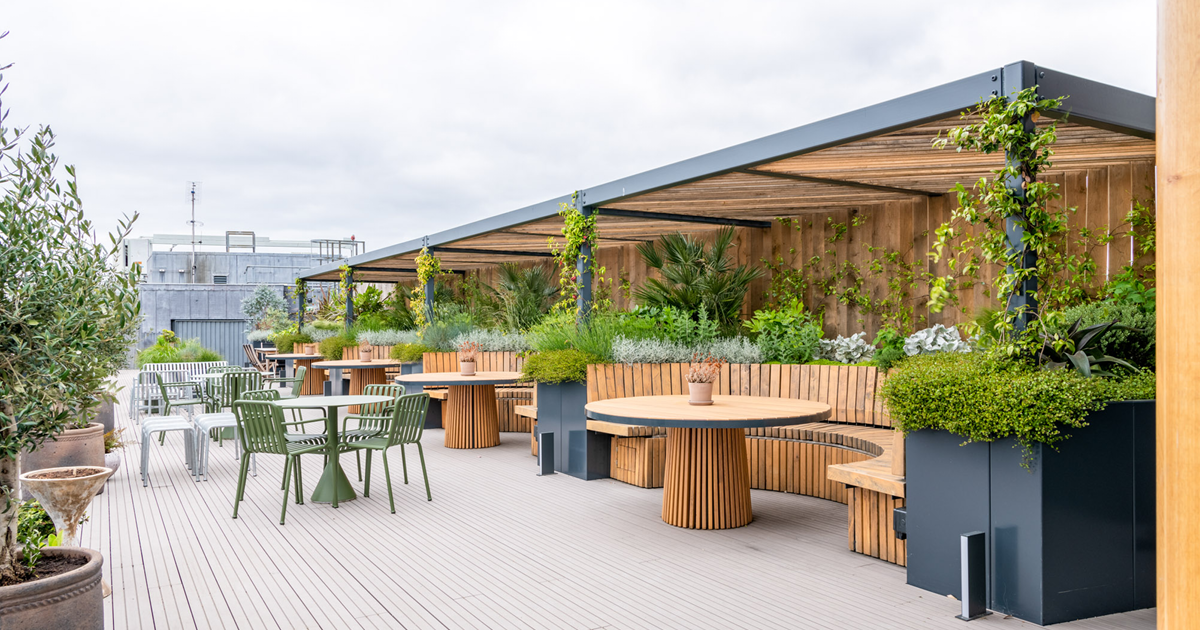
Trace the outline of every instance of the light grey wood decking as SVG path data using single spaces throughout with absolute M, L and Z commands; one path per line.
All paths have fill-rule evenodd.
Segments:
M 115 592 L 106 602 L 106 617 L 111 628 L 695 628 L 962 629 L 957 602 L 905 585 L 905 569 L 847 551 L 845 506 L 819 499 L 754 490 L 755 521 L 747 527 L 723 531 L 690 531 L 667 526 L 659 517 L 661 493 L 608 480 L 585 482 L 563 475 L 536 477 L 527 434 L 502 434 L 502 446 L 480 450 L 446 450 L 440 430 L 426 432 L 424 441 L 434 500 L 426 502 L 416 461 L 410 461 L 410 484 L 403 485 L 399 449 L 392 450 L 397 514 L 389 514 L 381 462 L 376 462 L 371 495 L 333 508 L 326 504 L 289 505 L 287 525 L 278 525 L 283 458 L 259 456 L 257 477 L 250 480 L 238 520 L 230 519 L 237 475 L 232 444 L 212 449 L 211 481 L 194 483 L 184 467 L 181 436 L 169 434 L 165 447 L 152 444 L 152 486 L 143 489 L 137 475 L 138 443 L 124 450 L 124 464 L 93 504 L 82 544 L 104 552 L 106 577 Z M 1063 630 L 1155 627 L 1153 610 L 1054 626 Z M 996 615 L 970 624 L 974 628 L 1015 628 L 1035 626 Z M 319 477 L 321 458 L 312 456 L 304 465 L 306 498 Z M 352 455 L 341 460 L 361 496 Z M 118 423 L 129 424 L 123 404 L 118 406 Z

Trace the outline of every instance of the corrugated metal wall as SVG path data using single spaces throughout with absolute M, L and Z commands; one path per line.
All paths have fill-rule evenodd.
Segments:
M 198 338 L 203 346 L 221 353 L 223 358 L 232 365 L 244 365 L 247 360 L 242 346 L 247 343 L 245 332 L 246 322 L 242 320 L 173 320 L 171 326 L 176 335 L 182 339 Z

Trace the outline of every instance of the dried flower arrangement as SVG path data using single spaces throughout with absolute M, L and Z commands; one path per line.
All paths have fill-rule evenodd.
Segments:
M 701 355 L 699 353 L 693 356 L 692 363 L 686 378 L 687 382 L 692 383 L 714 383 L 718 380 L 720 373 L 726 362 L 724 359 L 711 355 Z
M 480 344 L 473 341 L 464 341 L 458 345 L 458 351 L 459 361 L 465 363 L 475 363 L 477 355 L 480 350 Z

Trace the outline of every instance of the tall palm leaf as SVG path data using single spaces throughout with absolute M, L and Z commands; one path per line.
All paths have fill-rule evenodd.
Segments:
M 499 275 L 496 291 L 501 300 L 504 320 L 507 327 L 513 330 L 526 330 L 539 322 L 550 309 L 559 290 L 549 269 L 541 265 L 525 268 L 513 263 L 502 263 L 499 268 Z
M 750 283 L 762 275 L 761 269 L 740 265 L 735 266 L 729 253 L 735 234 L 733 228 L 725 228 L 717 232 L 713 243 L 709 246 L 691 236 L 678 233 L 661 235 L 657 242 L 640 243 L 637 248 L 644 262 L 651 268 L 658 270 L 662 278 L 651 278 L 633 292 L 639 302 L 648 306 L 669 306 L 696 313 L 702 305 L 726 329 L 736 324 Z

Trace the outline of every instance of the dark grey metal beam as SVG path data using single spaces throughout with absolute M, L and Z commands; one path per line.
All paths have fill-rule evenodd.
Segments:
M 352 269 L 357 272 L 376 273 L 408 273 L 417 274 L 416 268 L 395 268 L 381 267 L 359 266 L 353 266 Z M 447 270 L 442 273 L 449 273 L 462 274 L 466 271 L 458 270 Z
M 1060 72 L 1040 66 L 1035 66 L 1039 95 L 1043 98 L 1068 97 L 1057 111 L 1065 115 L 1068 121 L 1148 139 L 1156 138 L 1155 97 Z M 1005 89 L 1011 91 L 1006 84 Z
M 429 248 L 430 252 L 490 255 L 511 256 L 534 257 L 553 257 L 553 253 L 549 252 L 532 252 L 520 251 L 496 250 L 477 248 L 465 248 L 434 246 Z
M 939 197 L 944 193 L 872 184 L 854 181 L 824 178 L 761 170 L 749 168 L 747 169 L 737 169 L 736 172 L 747 174 L 778 178 L 802 182 L 850 187 L 882 192 L 894 193 L 917 196 Z
M 722 225 L 766 229 L 771 228 L 771 222 L 767 221 L 755 220 L 697 216 L 669 213 L 652 212 L 601 207 L 595 210 L 599 215 L 654 220 Z

